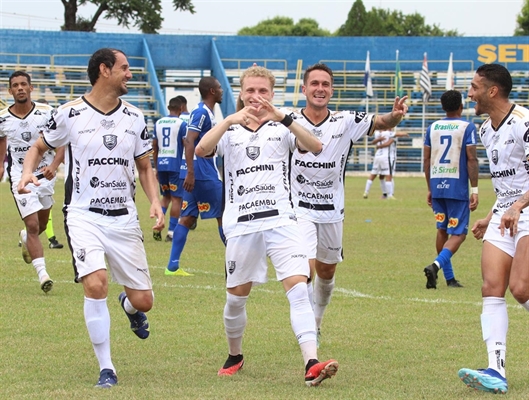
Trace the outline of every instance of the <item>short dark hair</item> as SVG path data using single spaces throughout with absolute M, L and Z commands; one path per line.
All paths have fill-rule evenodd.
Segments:
M 21 70 L 17 70 L 10 75 L 9 80 L 9 87 L 11 87 L 11 83 L 13 78 L 19 77 L 22 76 L 26 78 L 29 85 L 31 85 L 31 76 L 27 73 L 26 72 Z
M 177 110 L 181 108 L 182 104 L 182 103 L 178 96 L 171 99 L 170 100 L 168 105 L 168 109 L 171 110 Z
M 326 64 L 322 63 L 318 63 L 313 65 L 312 65 L 307 68 L 304 73 L 303 79 L 303 83 L 306 84 L 307 82 L 308 77 L 309 73 L 315 70 L 320 70 L 326 72 L 330 75 L 331 79 L 331 84 L 333 84 L 334 80 L 333 72 L 331 68 L 329 68 Z
M 218 82 L 216 78 L 211 76 L 207 77 L 204 77 L 200 79 L 199 84 L 199 91 L 203 99 L 208 96 L 210 89 L 216 89 L 218 84 Z
M 98 79 L 100 74 L 99 67 L 102 62 L 107 67 L 111 69 L 114 65 L 117 58 L 115 53 L 120 53 L 126 56 L 124 52 L 120 50 L 111 48 L 102 48 L 93 53 L 89 61 L 87 71 L 88 76 L 91 84 L 94 85 Z
M 187 105 L 187 100 L 183 95 L 179 95 L 175 97 L 180 100 L 183 105 Z
M 453 112 L 459 110 L 462 104 L 462 96 L 460 92 L 456 90 L 449 90 L 444 92 L 441 97 L 441 101 L 442 107 L 445 112 Z
M 509 72 L 505 67 L 499 64 L 485 64 L 476 69 L 476 74 L 480 76 L 493 83 L 493 85 L 498 87 L 501 94 L 506 98 L 508 98 L 513 86 L 511 74 Z

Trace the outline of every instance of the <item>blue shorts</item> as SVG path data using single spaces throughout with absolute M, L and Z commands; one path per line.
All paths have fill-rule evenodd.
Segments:
M 190 216 L 198 218 L 199 213 L 202 220 L 203 219 L 220 218 L 222 215 L 222 203 L 223 183 L 219 180 L 196 180 L 194 188 L 191 193 L 184 190 L 183 200 L 181 213 L 181 217 Z
M 184 193 L 183 183 L 183 179 L 180 179 L 179 172 L 171 171 L 158 171 L 158 179 L 160 187 L 160 191 L 161 195 L 165 196 L 169 195 L 173 197 L 178 197 L 182 198 Z
M 466 235 L 468 232 L 468 227 L 470 215 L 469 200 L 459 200 L 439 198 L 432 198 L 432 207 L 437 223 L 437 229 L 445 230 L 450 235 Z

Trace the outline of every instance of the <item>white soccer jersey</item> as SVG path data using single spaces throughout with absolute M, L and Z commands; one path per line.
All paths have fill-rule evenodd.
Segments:
M 497 199 L 493 207 L 493 214 L 492 221 L 499 222 L 504 212 L 523 194 L 529 191 L 529 110 L 514 104 L 508 115 L 504 119 L 496 131 L 492 128 L 490 119 L 485 120 L 480 129 L 479 136 L 486 149 L 489 163 L 493 187 L 495 191 Z M 520 220 L 529 221 L 529 209 L 525 208 L 520 216 Z
M 32 109 L 24 118 L 20 118 L 11 113 L 10 107 L 6 108 L 0 112 L 0 137 L 7 137 L 8 151 L 8 155 L 11 159 L 11 163 L 8 171 L 11 179 L 14 183 L 20 181 L 23 167 L 23 162 L 27 152 L 32 145 L 42 133 L 45 128 L 51 113 L 52 107 L 46 104 L 38 103 L 34 103 Z M 50 150 L 45 153 L 38 167 L 33 173 L 38 177 L 40 169 L 51 164 L 55 156 L 55 152 Z
M 134 201 L 136 185 L 135 180 L 135 160 L 148 156 L 153 152 L 142 111 L 122 100 L 113 111 L 105 114 L 96 109 L 82 97 L 57 108 L 52 115 L 44 133 L 44 140 L 51 149 L 68 144 L 65 159 L 66 169 L 65 192 L 65 206 L 69 217 L 76 218 L 81 217 L 102 225 L 125 226 L 138 224 L 136 207 Z
M 375 116 L 361 112 L 349 111 L 331 112 L 322 123 L 315 125 L 300 111 L 293 112 L 285 111 L 298 123 L 313 133 L 324 144 L 321 153 L 301 152 L 296 149 L 293 154 L 291 162 L 291 173 L 292 197 L 296 214 L 298 217 L 321 223 L 332 223 L 342 221 L 344 217 L 344 176 L 347 159 L 352 144 L 364 136 L 373 134 L 374 128 Z
M 393 143 L 389 146 L 377 149 L 375 153 L 375 157 L 379 157 L 389 159 L 394 159 L 396 154 L 396 147 L 395 140 L 393 140 Z M 375 131 L 374 135 L 374 139 L 381 138 L 383 139 L 377 143 L 381 145 L 386 143 L 389 139 L 394 139 L 394 133 L 392 137 L 392 131 Z
M 222 217 L 224 234 L 228 238 L 296 223 L 295 216 L 290 200 L 289 170 L 288 161 L 290 152 L 295 149 L 295 138 L 289 129 L 277 122 L 269 122 L 264 124 L 255 132 L 239 125 L 232 125 L 221 139 L 217 147 L 217 153 L 224 158 L 225 209 Z

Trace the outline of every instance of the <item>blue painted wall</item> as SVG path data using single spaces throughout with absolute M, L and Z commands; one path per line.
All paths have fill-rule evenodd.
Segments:
M 395 53 L 398 49 L 402 70 L 416 70 L 420 68 L 424 52 L 428 52 L 429 70 L 446 71 L 450 52 L 453 52 L 455 70 L 470 70 L 483 63 L 500 62 L 512 70 L 529 70 L 529 41 L 527 37 L 459 37 L 455 38 L 425 37 L 357 37 L 335 38 L 271 37 L 244 37 L 236 36 L 111 34 L 14 30 L 0 30 L 0 53 L 55 54 L 89 54 L 102 47 L 113 47 L 121 49 L 130 56 L 143 56 L 143 38 L 147 43 L 156 69 L 211 69 L 211 40 L 214 39 L 221 58 L 252 59 L 286 59 L 289 69 L 295 69 L 298 59 L 303 59 L 303 68 L 321 60 L 357 60 L 347 65 L 353 68 L 362 70 L 367 51 L 370 51 L 371 65 L 372 70 L 395 70 Z M 8 57 L 0 55 L 0 62 L 11 62 Z

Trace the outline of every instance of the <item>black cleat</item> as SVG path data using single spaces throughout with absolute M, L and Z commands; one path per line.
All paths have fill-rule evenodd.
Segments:
M 448 287 L 459 288 L 463 288 L 464 286 L 458 281 L 454 278 L 447 281 L 447 285 Z
M 429 289 L 436 289 L 439 267 L 434 263 L 431 264 L 424 268 L 424 272 L 427 279 L 426 288 Z
M 52 249 L 61 249 L 64 247 L 63 244 L 59 243 L 56 238 L 57 237 L 53 236 L 47 240 L 49 240 L 49 248 Z

